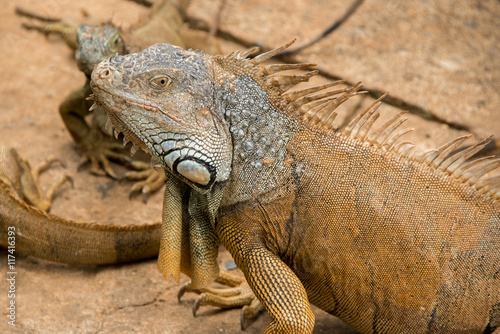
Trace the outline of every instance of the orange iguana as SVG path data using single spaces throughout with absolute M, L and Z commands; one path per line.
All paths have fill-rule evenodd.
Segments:
M 265 333 L 310 333 L 315 325 L 309 302 L 340 318 L 362 333 L 490 333 L 500 325 L 500 176 L 483 176 L 500 165 L 500 158 L 492 157 L 469 160 L 489 139 L 450 155 L 468 136 L 461 137 L 435 150 L 418 153 L 411 143 L 397 140 L 408 130 L 394 130 L 405 120 L 398 116 L 378 127 L 374 126 L 380 101 L 363 111 L 343 131 L 332 128 L 336 107 L 359 91 L 360 85 L 345 89 L 334 89 L 339 82 L 293 91 L 289 89 L 315 75 L 315 70 L 301 75 L 275 74 L 289 69 L 309 69 L 315 64 L 261 65 L 263 61 L 286 49 L 288 45 L 250 59 L 246 58 L 256 50 L 222 56 L 210 56 L 198 51 L 189 51 L 167 44 L 157 44 L 139 53 L 113 57 L 99 64 L 93 72 L 91 82 L 96 105 L 105 109 L 115 127 L 138 147 L 151 153 L 166 170 L 167 184 L 164 200 L 162 233 L 158 266 L 164 276 L 178 279 L 181 271 L 192 278 L 190 289 L 203 293 L 202 300 L 216 299 L 216 293 L 204 289 L 219 275 L 216 260 L 219 241 L 229 250 L 257 297 L 273 318 Z

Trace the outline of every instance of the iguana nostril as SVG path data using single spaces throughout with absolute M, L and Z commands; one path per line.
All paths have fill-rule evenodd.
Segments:
M 111 75 L 111 71 L 108 69 L 105 70 L 99 73 L 99 76 L 101 79 L 105 79 L 110 77 Z

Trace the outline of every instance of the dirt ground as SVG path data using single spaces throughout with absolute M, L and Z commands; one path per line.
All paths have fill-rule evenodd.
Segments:
M 401 110 L 409 110 L 408 126 L 417 129 L 406 137 L 423 149 L 436 147 L 462 134 L 473 133 L 478 140 L 491 134 L 500 136 L 500 5 L 497 0 L 392 1 L 366 0 L 353 17 L 332 35 L 295 56 L 294 61 L 316 62 L 324 75 L 313 82 L 322 82 L 330 78 L 343 78 L 352 84 L 361 80 L 373 96 L 357 99 L 363 104 L 369 103 L 373 97 L 389 90 L 390 96 L 382 110 L 387 117 Z M 68 218 L 122 224 L 160 221 L 162 191 L 151 196 L 145 205 L 139 197 L 127 198 L 132 183 L 90 175 L 88 166 L 78 171 L 79 155 L 57 111 L 59 103 L 73 90 L 84 83 L 84 77 L 77 69 L 71 52 L 59 38 L 49 38 L 21 28 L 22 19 L 13 14 L 16 5 L 50 16 L 82 19 L 82 9 L 99 18 L 127 28 L 149 9 L 124 0 L 101 1 L 93 0 L 74 2 L 67 0 L 24 0 L 12 1 L 0 0 L 3 9 L 0 13 L 0 79 L 0 145 L 14 147 L 34 165 L 50 155 L 56 155 L 66 162 L 66 168 L 55 167 L 43 175 L 41 182 L 45 188 L 61 172 L 74 178 L 74 187 L 64 186 L 53 203 L 52 213 Z M 0 333 L 239 333 L 239 310 L 222 311 L 205 306 L 195 319 L 190 312 L 196 296 L 187 294 L 179 304 L 176 297 L 179 286 L 172 281 L 165 281 L 156 268 L 156 260 L 120 266 L 92 267 L 60 265 L 16 254 L 17 281 L 16 286 L 16 327 L 7 325 L 6 250 L 0 250 L 0 287 Z M 228 0 L 221 21 L 221 44 L 225 52 L 256 44 L 265 48 L 276 47 L 296 37 L 300 41 L 315 36 L 344 12 L 350 2 L 337 0 L 272 2 L 265 0 Z M 339 320 L 315 308 L 317 322 L 314 333 L 355 333 Z M 188 13 L 194 22 L 210 22 L 214 16 L 218 1 L 193 0 Z M 270 317 L 265 314 L 247 327 L 246 333 L 262 333 Z M 229 253 L 221 250 L 221 266 L 230 259 Z M 346 114 L 356 106 L 354 101 L 343 108 Z M 119 166 L 113 165 L 121 175 L 126 171 Z

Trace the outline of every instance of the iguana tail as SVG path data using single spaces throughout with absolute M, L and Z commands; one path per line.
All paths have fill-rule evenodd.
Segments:
M 27 204 L 19 199 L 14 189 L 0 178 L 0 247 L 12 246 L 15 251 L 47 260 L 71 264 L 91 264 L 98 265 L 131 262 L 157 256 L 160 242 L 160 223 L 154 224 L 120 226 L 80 222 L 65 219 L 45 212 Z

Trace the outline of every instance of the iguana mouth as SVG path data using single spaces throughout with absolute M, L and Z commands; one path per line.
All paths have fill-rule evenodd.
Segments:
M 131 152 L 133 154 L 138 150 L 136 149 L 141 149 L 146 152 L 149 151 L 147 146 L 143 139 L 139 136 L 123 122 L 120 118 L 113 114 L 109 114 L 110 123 L 111 122 L 115 128 L 113 132 L 116 139 L 118 139 L 118 134 L 119 132 L 123 133 L 124 137 L 124 146 L 130 141 L 133 145 Z
M 178 123 L 182 125 L 186 125 L 187 124 L 178 118 L 170 114 L 166 111 L 159 107 L 146 102 L 141 102 L 144 100 L 140 99 L 136 100 L 138 101 L 131 100 L 127 100 L 129 103 L 143 108 L 150 111 L 156 111 L 161 113 L 173 121 Z

